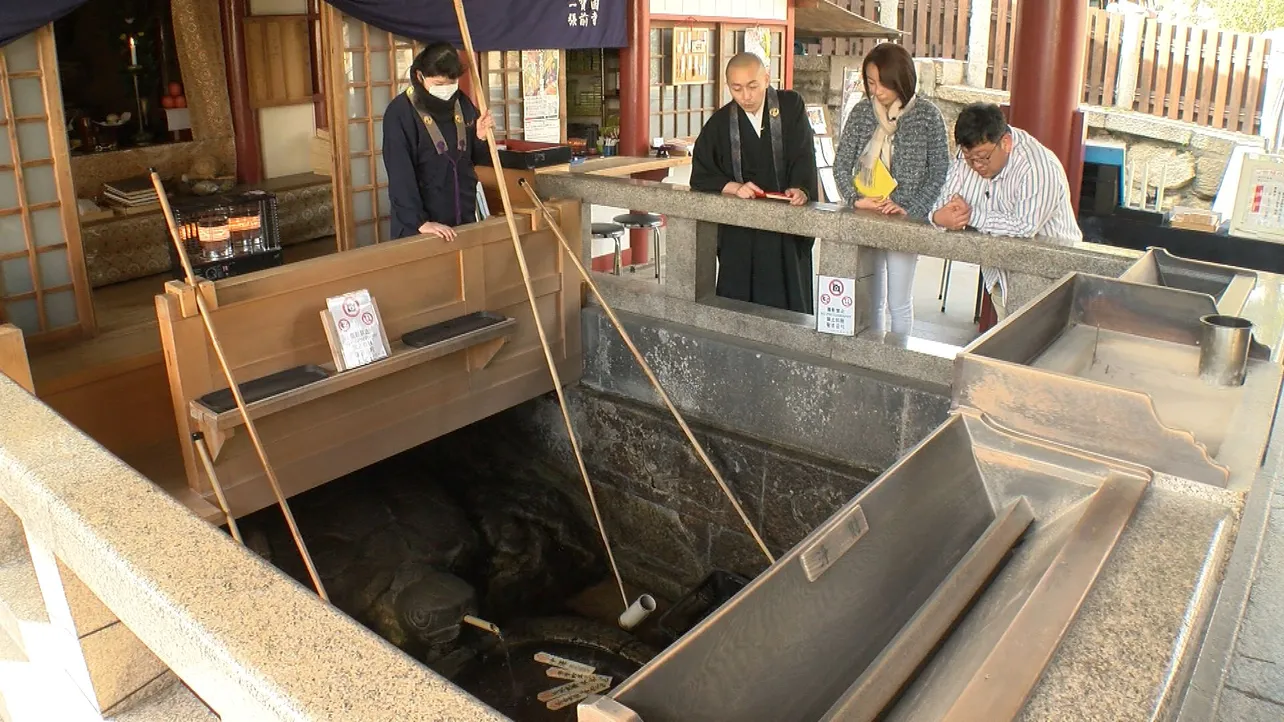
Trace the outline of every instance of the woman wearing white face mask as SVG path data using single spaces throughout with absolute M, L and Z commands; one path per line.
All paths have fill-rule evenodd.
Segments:
M 436 234 L 452 241 L 456 236 L 452 227 L 476 221 L 477 176 L 473 165 L 490 157 L 485 137 L 494 124 L 491 116 L 479 117 L 478 109 L 469 98 L 458 90 L 458 81 L 465 69 L 458 52 L 449 43 L 433 43 L 420 52 L 412 64 L 410 87 L 391 102 L 385 111 L 383 121 L 383 158 L 388 177 L 392 236 L 398 238 L 422 234 Z

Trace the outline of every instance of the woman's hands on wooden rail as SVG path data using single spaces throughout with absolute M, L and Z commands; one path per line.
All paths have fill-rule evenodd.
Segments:
M 418 229 L 421 234 L 430 234 L 440 236 L 448 242 L 453 242 L 456 238 L 456 233 L 454 229 L 449 226 L 429 221 L 422 224 Z

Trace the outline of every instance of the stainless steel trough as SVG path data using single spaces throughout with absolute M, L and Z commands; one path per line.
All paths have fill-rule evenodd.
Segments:
M 1165 248 L 1150 248 L 1137 262 L 1120 276 L 1119 280 L 1183 290 L 1210 296 L 1220 313 L 1237 316 L 1242 314 L 1258 282 L 1259 274 L 1252 270 L 1187 259 L 1171 255 Z
M 1233 388 L 1210 385 L 1199 380 L 1201 318 L 1219 312 L 1210 295 L 1083 274 L 1071 274 L 962 351 L 955 360 L 953 405 L 977 410 L 1003 428 L 1115 458 L 1126 459 L 1167 474 L 1217 486 L 1244 488 L 1263 453 L 1280 388 L 1281 366 L 1270 361 L 1270 349 L 1252 341 L 1244 384 Z M 1231 469 L 1241 472 L 1233 480 Z
M 1004 720 L 1018 715 L 1151 482 L 1149 469 L 996 430 L 973 412 L 957 414 L 735 597 L 606 697 L 581 706 L 580 720 L 667 722 L 759 720 L 810 722 L 821 720 Z M 984 623 L 932 656 L 981 591 Z M 1216 529 L 1228 510 L 1216 508 L 1204 533 Z
M 1148 722 L 1166 718 L 1179 699 L 1217 589 L 1243 493 L 1263 457 L 1284 375 L 1263 344 L 1251 342 L 1243 385 L 1215 385 L 1199 379 L 1201 317 L 1262 303 L 1236 269 L 1216 269 L 1153 252 L 1132 270 L 1138 282 L 1071 274 L 960 353 L 956 360 L 953 409 L 944 424 L 723 606 L 610 693 L 579 705 L 580 722 L 859 721 L 999 722 L 1021 720 Z

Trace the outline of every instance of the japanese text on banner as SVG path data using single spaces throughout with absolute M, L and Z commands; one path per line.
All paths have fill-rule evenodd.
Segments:
M 598 23 L 599 0 L 571 0 L 567 3 L 569 8 L 568 17 L 568 27 L 596 27 Z

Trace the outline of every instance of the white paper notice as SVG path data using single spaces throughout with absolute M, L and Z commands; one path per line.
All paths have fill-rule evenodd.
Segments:
M 541 95 L 524 97 L 524 139 L 533 142 L 559 143 L 561 138 L 560 109 L 560 101 L 558 96 Z
M 855 283 L 853 279 L 819 276 L 818 301 L 816 305 L 817 327 L 818 332 L 838 335 L 855 336 L 855 308 L 854 297 Z
M 333 319 L 345 368 L 352 369 L 387 357 L 388 353 L 380 326 L 381 322 L 368 291 L 364 289 L 327 299 L 327 308 Z
M 835 162 L 835 148 L 832 137 L 827 136 L 819 138 L 822 156 L 824 160 L 824 165 L 829 166 L 833 166 Z
M 829 167 L 818 168 L 820 176 L 823 192 L 829 202 L 843 204 L 844 200 L 841 195 L 834 174 L 834 169 Z
M 1252 223 L 1264 228 L 1274 230 L 1284 228 L 1284 171 L 1272 170 L 1260 170 L 1254 175 L 1252 184 L 1249 189 L 1250 195 L 1248 213 Z

